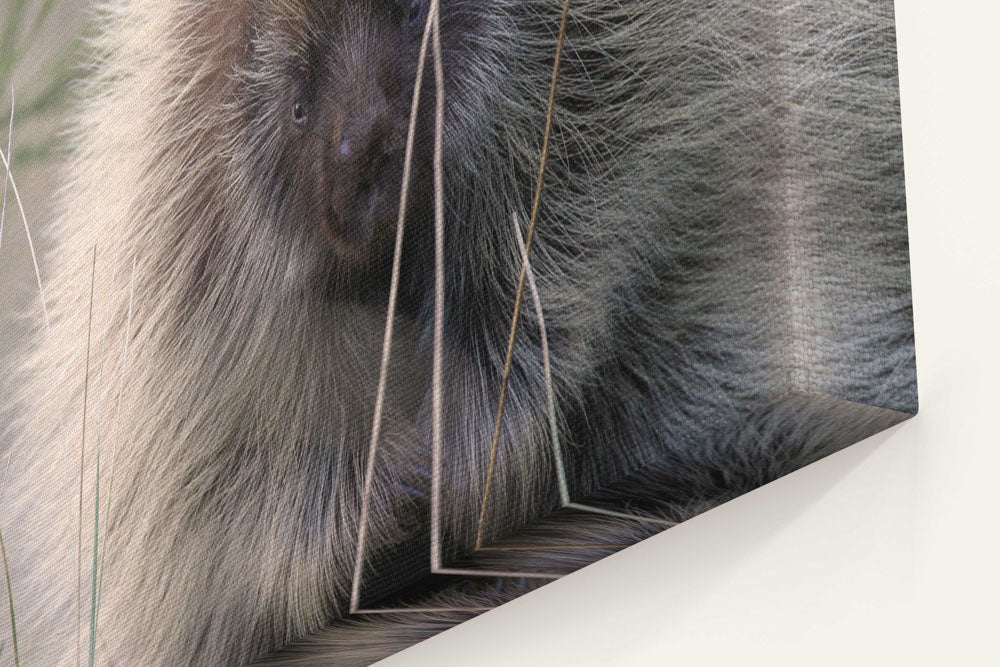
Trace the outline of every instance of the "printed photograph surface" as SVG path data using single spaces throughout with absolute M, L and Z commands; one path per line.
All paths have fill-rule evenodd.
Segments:
M 6 602 L 0 610 L 0 665 L 367 665 L 776 479 L 916 414 L 917 400 L 894 17 L 891 0 L 149 0 L 6 0 L 0 11 L 0 139 L 4 183 L 0 239 L 0 534 Z

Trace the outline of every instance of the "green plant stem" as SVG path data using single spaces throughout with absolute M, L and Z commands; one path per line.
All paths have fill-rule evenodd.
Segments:
M 0 553 L 2 557 L 7 586 L 11 628 L 13 645 L 14 661 L 15 667 L 20 666 L 18 643 L 16 628 L 16 620 L 11 580 L 8 559 L 3 536 L 2 530 L 0 530 Z
M 89 666 L 93 667 L 95 659 L 97 616 L 97 592 L 98 570 L 98 555 L 100 488 L 100 453 L 99 448 L 97 453 L 96 476 L 95 503 L 94 538 L 92 570 L 92 594 L 89 651 Z

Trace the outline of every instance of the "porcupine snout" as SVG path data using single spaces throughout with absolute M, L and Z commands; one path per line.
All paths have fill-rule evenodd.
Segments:
M 393 121 L 389 114 L 389 105 L 383 93 L 376 88 L 368 91 L 354 90 L 346 94 L 348 108 L 344 109 L 342 124 L 332 134 L 328 157 L 330 164 L 331 186 L 330 193 L 332 210 L 339 213 L 331 222 L 335 227 L 335 232 L 349 242 L 365 244 L 369 240 L 381 221 L 377 219 L 391 193 L 387 191 L 390 179 L 389 171 L 400 161 L 401 149 L 394 140 Z
M 409 91 L 404 91 L 401 78 L 378 60 L 346 69 L 333 91 L 330 117 L 326 128 L 317 128 L 328 135 L 328 142 L 324 153 L 327 201 L 327 221 L 337 253 L 349 259 L 364 257 L 385 238 L 394 226 L 397 216 L 409 113 Z

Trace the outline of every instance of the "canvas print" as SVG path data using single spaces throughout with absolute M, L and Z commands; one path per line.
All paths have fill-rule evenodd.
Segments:
M 782 476 L 914 415 L 917 405 L 893 6 L 890 0 L 92 0 L 4 0 L 0 41 L 0 131 L 4 186 L 0 249 L 3 289 L 0 424 L 0 523 L 5 601 L 0 616 L 0 663 L 19 665 L 367 665 Z

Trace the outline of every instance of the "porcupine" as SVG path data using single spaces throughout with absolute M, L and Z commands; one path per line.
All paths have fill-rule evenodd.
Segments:
M 100 601 L 94 650 L 98 664 L 234 664 L 266 656 L 334 664 L 366 664 L 470 615 L 462 612 L 344 621 L 381 345 L 408 117 L 428 0 L 213 0 L 105 1 L 73 137 L 75 147 L 46 276 L 50 321 L 19 378 L 4 515 L 25 658 L 31 664 L 68 664 L 88 651 L 93 589 Z M 780 393 L 788 320 L 794 321 L 801 353 L 829 368 L 830 391 L 865 388 L 859 377 L 884 377 L 882 390 L 854 398 L 906 410 L 914 387 L 903 368 L 912 358 L 907 267 L 875 261 L 860 280 L 842 267 L 906 247 L 891 2 L 876 0 L 823 3 L 575 0 L 571 9 L 553 117 L 552 143 L 531 257 L 549 337 L 556 408 L 577 497 L 640 469 L 631 491 L 656 516 L 679 521 L 814 460 L 850 439 L 842 425 L 791 399 L 748 412 L 755 398 Z M 444 148 L 446 211 L 445 527 L 448 559 L 462 558 L 475 537 L 521 260 L 511 219 L 527 231 L 562 3 L 549 0 L 442 0 L 440 12 L 446 102 Z M 429 333 L 433 316 L 432 96 L 425 92 L 418 118 L 393 355 L 370 528 L 372 560 L 389 579 L 407 580 L 426 544 Z M 491 539 L 550 512 L 555 505 L 538 321 L 526 304 L 513 358 L 495 487 L 486 524 Z M 641 521 L 584 515 L 545 520 L 528 531 L 534 540 L 635 541 L 659 529 Z M 813 293 L 787 294 L 789 223 L 836 237 Z M 480 561 L 502 570 L 574 569 L 609 550 L 498 553 Z M 453 606 L 495 604 L 533 586 L 480 581 L 436 594 Z M 92 562 L 97 448 L 101 450 L 100 550 Z M 826 314 L 849 294 L 860 309 Z

